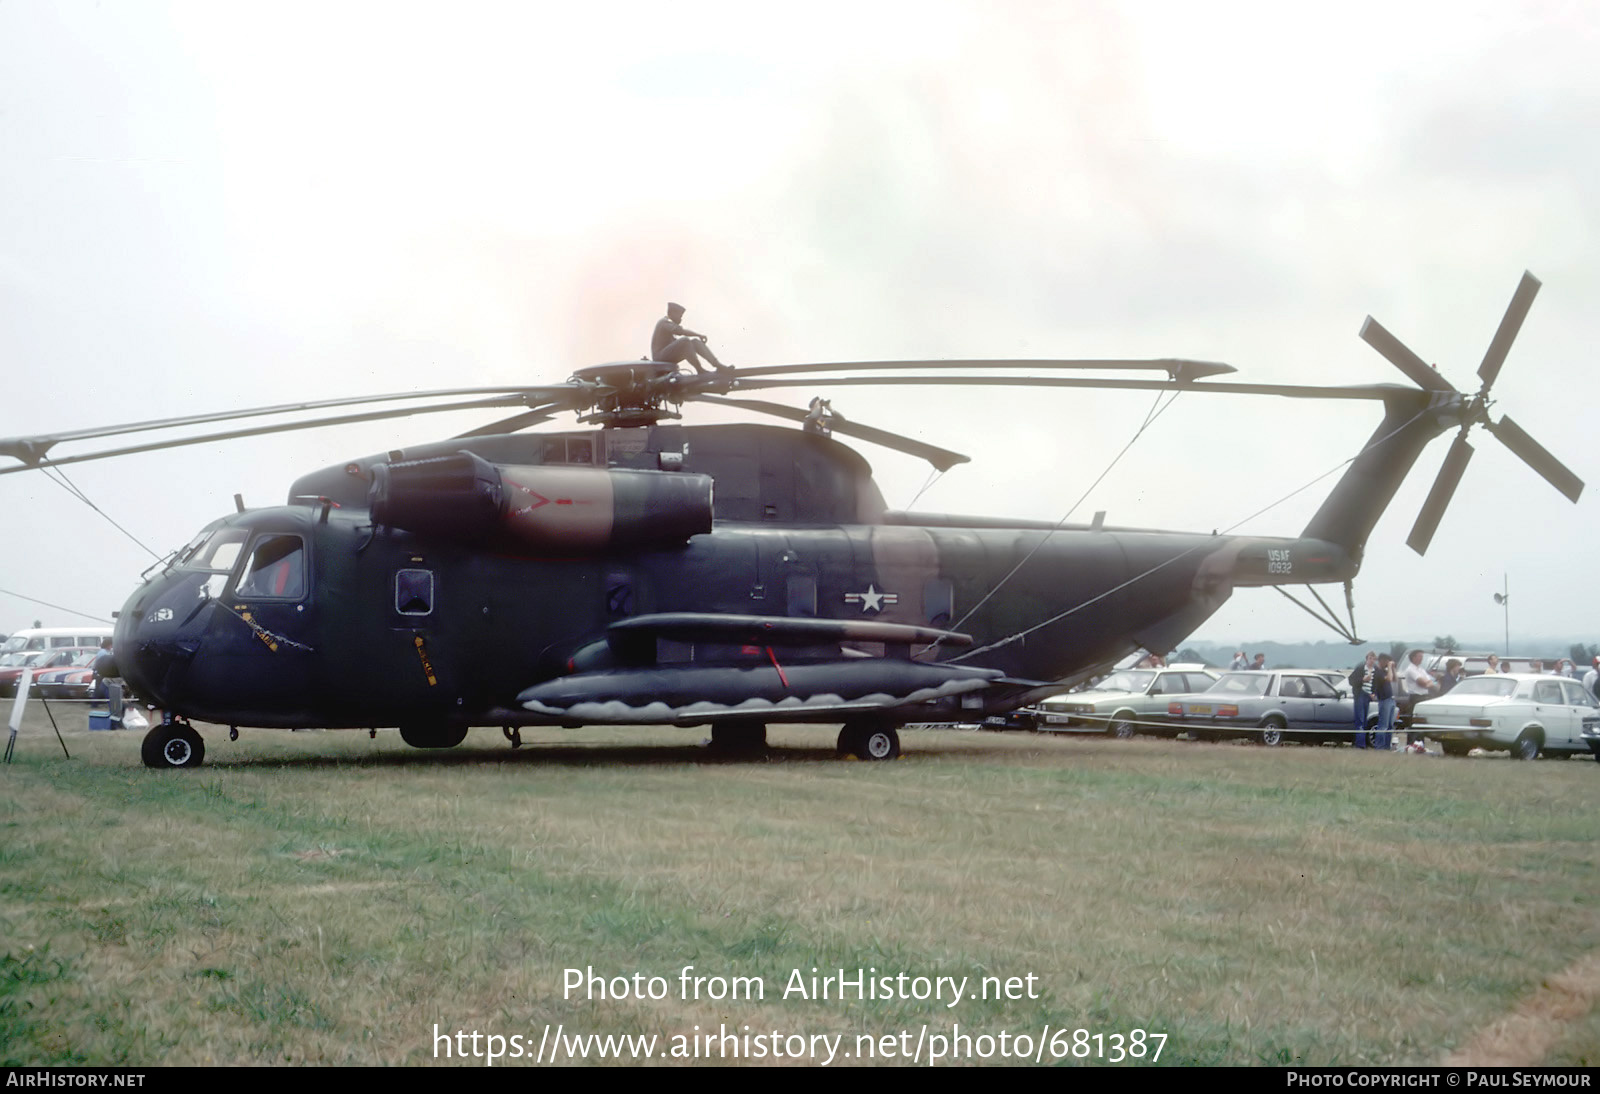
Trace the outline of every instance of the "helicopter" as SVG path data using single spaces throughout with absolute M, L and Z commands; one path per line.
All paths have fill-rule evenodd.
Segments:
M 1471 457 L 1468 431 L 1481 425 L 1574 503 L 1584 484 L 1509 417 L 1490 419 L 1490 391 L 1541 283 L 1525 272 L 1478 371 L 1479 392 L 1462 393 L 1369 315 L 1360 335 L 1411 383 L 1308 387 L 1219 380 L 1232 366 L 1186 359 L 893 361 L 774 365 L 689 373 L 652 359 L 582 367 L 559 385 L 411 392 L 290 404 L 0 440 L 1 474 L 271 432 L 462 409 L 516 408 L 516 413 L 449 439 L 363 456 L 300 476 L 283 506 L 239 510 L 209 523 L 185 547 L 149 568 L 117 617 L 114 640 L 122 678 L 159 715 L 140 748 L 148 767 L 185 769 L 202 763 L 206 748 L 193 722 L 265 728 L 396 728 L 408 746 L 451 749 L 474 727 L 499 727 L 514 748 L 528 726 L 709 726 L 717 748 L 760 749 L 769 723 L 839 723 L 838 752 L 874 761 L 898 757 L 906 723 L 982 719 L 1084 681 L 1135 650 L 1170 651 L 1241 587 L 1307 585 L 1342 584 L 1348 607 L 1368 536 L 1427 443 L 1453 428 L 1458 432 L 1406 542 L 1424 554 Z M 837 438 L 855 437 L 924 459 L 941 472 L 967 459 L 960 453 L 848 419 L 819 396 L 803 411 L 746 393 L 819 384 L 1100 388 L 1377 401 L 1384 417 L 1298 537 L 1268 537 L 890 511 L 864 458 Z M 352 408 L 352 412 L 57 456 L 58 445 L 270 415 Z M 693 402 L 784 418 L 789 424 L 684 425 L 681 407 Z M 522 433 L 571 412 L 579 428 Z

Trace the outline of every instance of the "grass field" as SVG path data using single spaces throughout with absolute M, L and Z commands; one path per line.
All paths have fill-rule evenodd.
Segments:
M 67 732 L 68 761 L 35 707 L 0 782 L 0 1064 L 434 1063 L 438 1032 L 495 1035 L 531 1054 L 555 1033 L 657 1036 L 655 1060 L 707 1033 L 772 1034 L 792 1053 L 796 1035 L 842 1035 L 833 1063 L 861 1063 L 866 1033 L 926 1056 L 957 1027 L 1001 1063 L 999 1035 L 1026 1035 L 1042 1060 L 1095 1064 L 1137 1029 L 1165 1035 L 1158 1064 L 1428 1064 L 1444 1062 L 1600 1063 L 1600 808 L 1600 772 L 1591 761 L 1440 758 L 1313 749 L 910 730 L 899 763 L 836 762 L 832 729 L 773 727 L 771 758 L 721 762 L 699 747 L 703 731 L 532 731 L 519 752 L 485 729 L 445 754 L 409 750 L 392 734 L 244 731 L 239 743 L 206 726 L 207 764 L 191 773 L 144 770 L 135 733 Z M 796 973 L 809 985 L 824 974 L 969 978 L 962 1000 L 783 998 Z M 604 976 L 659 976 L 662 999 L 593 999 L 563 990 L 571 968 Z M 694 976 L 761 984 L 761 998 L 683 998 Z M 1002 988 L 1021 998 L 975 999 L 981 977 Z

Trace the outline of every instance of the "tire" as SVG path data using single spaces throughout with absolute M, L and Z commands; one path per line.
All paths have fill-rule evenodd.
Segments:
M 464 726 L 414 723 L 399 726 L 399 732 L 404 742 L 412 747 L 424 749 L 441 749 L 452 748 L 462 743 L 468 733 L 468 727 Z
M 901 754 L 900 743 L 896 727 L 871 721 L 846 722 L 840 731 L 837 742 L 837 751 L 840 756 L 854 756 L 859 759 L 869 761 L 893 760 Z
M 141 747 L 141 758 L 146 766 L 157 769 L 179 769 L 198 767 L 203 760 L 205 752 L 203 739 L 189 726 L 180 722 L 153 726 L 143 740 Z
M 899 757 L 901 750 L 897 731 L 892 725 L 867 728 L 860 736 L 858 749 L 855 754 L 862 760 L 876 761 L 891 760 Z
M 1529 761 L 1537 759 L 1541 750 L 1541 740 L 1539 734 L 1532 730 L 1525 730 L 1512 745 L 1511 754 L 1515 759 Z
M 1260 744 L 1270 747 L 1277 747 L 1283 743 L 1286 726 L 1282 720 L 1277 718 L 1269 718 L 1263 722 L 1256 738 Z
M 1108 722 L 1107 733 L 1114 738 L 1126 740 L 1131 739 L 1137 734 L 1138 728 L 1133 715 L 1128 712 L 1120 712 Z

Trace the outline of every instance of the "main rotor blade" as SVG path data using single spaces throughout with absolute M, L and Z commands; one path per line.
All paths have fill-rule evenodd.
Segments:
M 1104 378 L 973 376 L 864 377 L 852 376 L 823 381 L 808 379 L 734 379 L 733 390 L 749 389 L 756 390 L 790 387 L 816 387 L 824 382 L 828 387 L 910 385 L 933 386 L 991 386 L 1169 391 L 1272 395 L 1296 398 L 1382 400 L 1396 396 L 1417 395 L 1416 389 L 1394 384 L 1341 386 L 1308 386 L 1211 382 L 1177 386 L 1170 381 Z
M 35 462 L 0 468 L 0 475 L 35 469 L 41 466 L 59 466 L 165 449 L 261 435 L 403 417 L 418 414 L 522 405 L 524 400 L 519 394 L 462 402 L 403 408 L 295 422 L 251 427 L 205 435 L 191 436 L 60 458 L 46 458 L 40 453 L 43 463 Z
M 1406 542 L 1418 555 L 1425 555 L 1439 523 L 1455 492 L 1474 450 L 1467 441 L 1464 434 L 1458 434 L 1451 446 Z
M 769 376 L 812 372 L 879 371 L 921 369 L 1016 369 L 1124 371 L 1166 371 L 1177 381 L 1189 381 L 1238 372 L 1235 367 L 1220 363 L 1181 359 L 1089 359 L 1069 360 L 1047 359 L 976 359 L 972 360 L 918 360 L 842 362 L 741 367 L 734 371 L 735 376 Z
M 1422 388 L 1429 391 L 1450 392 L 1455 390 L 1438 372 L 1422 360 L 1373 318 L 1368 316 L 1361 327 L 1360 336 Z
M 509 402 L 486 404 L 462 404 L 470 408 L 479 405 L 512 405 L 534 399 L 558 399 L 571 391 L 567 386 L 539 387 L 500 387 L 448 389 L 402 392 L 321 400 L 119 424 L 71 431 L 0 439 L 0 455 L 9 455 L 29 463 L 40 458 L 53 446 L 60 443 L 255 417 L 422 398 L 453 398 L 465 396 L 517 396 Z M 401 415 L 420 411 L 405 410 Z
M 1497 422 L 1485 423 L 1487 428 L 1514 453 L 1573 503 L 1578 501 L 1585 484 L 1508 416 Z
M 939 471 L 946 471 L 957 464 L 969 462 L 970 457 L 907 437 L 852 421 L 836 414 L 827 420 L 831 431 L 854 437 L 927 460 Z M 809 415 L 807 411 L 761 400 L 732 399 L 710 394 L 692 396 L 700 401 L 768 414 L 794 421 L 803 422 Z
M 1511 345 L 1519 332 L 1531 305 L 1541 286 L 1541 282 L 1529 272 L 1525 271 L 1502 320 L 1478 370 L 1478 374 L 1483 382 L 1483 389 L 1487 390 L 1495 381 Z
M 454 439 L 463 439 L 510 433 L 551 419 L 564 408 L 559 407 L 554 404 L 545 404 L 544 406 L 457 434 Z

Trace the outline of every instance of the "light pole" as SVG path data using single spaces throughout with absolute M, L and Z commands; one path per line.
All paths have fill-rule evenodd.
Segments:
M 1503 592 L 1494 594 L 1494 601 L 1503 607 L 1504 617 L 1504 655 L 1509 657 L 1509 602 L 1508 577 L 1503 573 Z

